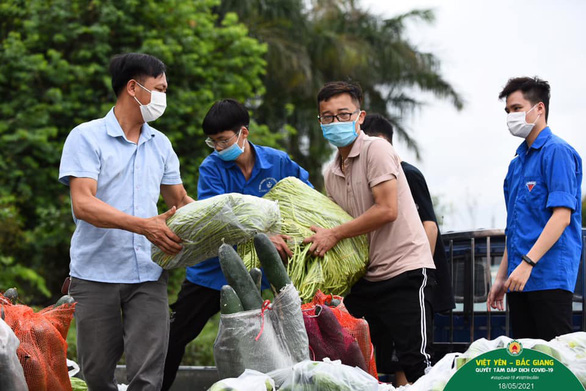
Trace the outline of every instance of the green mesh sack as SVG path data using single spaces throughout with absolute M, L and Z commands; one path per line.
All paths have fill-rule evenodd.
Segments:
M 341 240 L 322 257 L 318 257 L 309 252 L 310 244 L 302 244 L 303 239 L 314 234 L 309 227 L 315 225 L 325 228 L 331 228 L 352 220 L 351 216 L 326 196 L 310 187 L 300 180 L 294 177 L 287 177 L 278 182 L 262 199 L 277 201 L 280 210 L 281 222 L 281 233 L 293 238 L 288 242 L 289 247 L 293 253 L 293 257 L 288 262 L 287 271 L 302 300 L 306 303 L 310 301 L 318 289 L 327 294 L 344 295 L 353 284 L 365 274 L 368 263 L 369 249 L 366 235 Z M 252 243 L 248 242 L 238 246 L 238 251 L 248 269 L 261 266 L 257 257 Z

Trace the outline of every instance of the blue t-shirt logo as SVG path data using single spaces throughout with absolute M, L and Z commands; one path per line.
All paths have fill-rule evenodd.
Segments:
M 526 186 L 528 189 L 530 193 L 536 184 L 536 181 L 530 181 L 526 183 Z
M 258 189 L 260 193 L 265 193 L 272 189 L 272 188 L 276 185 L 277 181 L 276 179 L 272 177 L 267 177 L 269 178 L 265 178 L 260 182 L 259 186 L 259 189 Z

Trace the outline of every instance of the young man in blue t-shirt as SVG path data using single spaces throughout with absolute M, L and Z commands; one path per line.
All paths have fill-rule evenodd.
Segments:
M 272 148 L 252 144 L 248 139 L 249 133 L 249 113 L 243 105 L 231 98 L 217 101 L 210 109 L 203 120 L 202 127 L 207 137 L 206 144 L 215 150 L 203 162 L 199 168 L 198 199 L 202 200 L 217 195 L 234 192 L 262 197 L 279 181 L 285 177 L 294 176 L 311 186 L 308 177 L 308 172 L 290 159 L 286 153 Z M 186 279 L 183 283 L 176 302 L 170 306 L 173 311 L 168 349 L 162 390 L 168 390 L 173 383 L 187 344 L 197 337 L 209 319 L 220 311 L 220 288 L 227 283 L 219 265 L 219 259 L 215 257 L 188 268 Z M 288 238 L 283 235 L 276 235 L 270 238 L 282 257 L 285 258 L 293 255 L 284 240 Z M 265 279 L 263 283 L 264 288 L 270 287 Z
M 550 87 L 547 82 L 536 78 L 511 78 L 500 94 L 499 99 L 506 98 L 507 125 L 512 135 L 525 139 L 510 164 L 504 184 L 504 191 L 507 210 L 507 224 L 506 229 L 507 247 L 487 301 L 488 308 L 504 309 L 503 300 L 506 292 L 510 311 L 513 338 L 535 338 L 550 340 L 557 336 L 572 332 L 572 301 L 581 254 L 581 198 L 582 162 L 577 152 L 563 140 L 553 134 L 547 124 L 549 109 Z

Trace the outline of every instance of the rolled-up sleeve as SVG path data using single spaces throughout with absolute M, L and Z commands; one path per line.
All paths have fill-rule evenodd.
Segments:
M 581 175 L 577 175 L 581 165 L 576 161 L 577 157 L 573 154 L 571 150 L 561 145 L 555 145 L 551 153 L 547 155 L 547 158 L 544 163 L 544 168 L 547 172 L 548 184 L 548 196 L 546 206 L 549 208 L 563 207 L 568 208 L 574 211 L 577 209 L 577 203 L 581 201 L 576 199 L 577 189 L 581 184 L 577 183 L 577 179 Z

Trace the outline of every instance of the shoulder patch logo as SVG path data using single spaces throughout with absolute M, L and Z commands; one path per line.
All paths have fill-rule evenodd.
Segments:
M 536 185 L 536 181 L 530 181 L 526 183 L 526 187 L 528 188 L 529 192 L 531 192 L 535 186 Z

